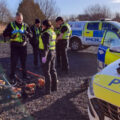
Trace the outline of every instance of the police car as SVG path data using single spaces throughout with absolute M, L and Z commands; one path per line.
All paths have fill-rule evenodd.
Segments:
M 101 42 L 103 35 L 105 31 L 105 30 L 109 30 L 118 31 L 120 30 L 120 23 L 113 21 L 103 20 L 99 20 L 101 21 L 69 21 L 68 23 L 70 24 L 72 31 L 72 35 L 70 39 L 70 45 L 69 43 L 71 50 L 77 51 L 78 50 L 84 49 L 92 45 L 99 45 Z
M 88 113 L 90 120 L 120 120 L 120 75 L 117 71 L 117 67 L 118 69 L 120 66 L 120 59 L 112 63 L 99 72 L 95 75 L 93 77 L 90 82 L 90 84 L 88 90 L 89 105 L 88 109 Z
M 118 32 L 111 31 L 109 30 L 105 32 L 102 40 L 100 46 L 99 44 L 98 52 L 98 56 L 97 54 L 98 58 L 98 71 L 102 69 L 106 66 L 115 61 L 118 59 L 120 59 L 120 34 L 119 30 Z

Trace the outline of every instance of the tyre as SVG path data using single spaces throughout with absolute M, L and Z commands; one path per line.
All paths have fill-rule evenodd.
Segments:
M 80 38 L 76 37 L 72 37 L 70 40 L 70 45 L 69 45 L 72 51 L 77 51 L 82 49 L 82 46 Z

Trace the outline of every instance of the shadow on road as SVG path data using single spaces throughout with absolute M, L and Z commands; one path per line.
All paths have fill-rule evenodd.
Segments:
M 75 91 L 67 94 L 67 95 L 62 97 L 62 98 L 56 100 L 56 102 L 55 102 L 49 106 L 44 109 L 43 110 L 32 113 L 31 116 L 33 117 L 32 119 L 29 119 L 29 116 L 23 119 L 25 120 L 33 120 L 34 117 L 34 119 L 37 120 L 88 120 L 88 116 L 85 114 L 83 114 L 82 110 L 78 110 L 71 100 L 70 99 L 75 97 L 85 91 L 87 89 L 82 89 Z M 52 96 L 50 96 L 46 96 L 45 95 L 46 99 L 50 99 L 48 98 Z M 21 120 L 23 120 L 22 118 Z

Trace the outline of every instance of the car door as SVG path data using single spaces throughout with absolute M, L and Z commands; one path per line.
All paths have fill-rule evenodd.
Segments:
M 99 61 L 98 66 L 99 68 L 100 66 L 100 70 L 101 69 L 107 65 L 111 63 L 120 58 L 120 53 L 119 52 L 111 51 L 110 48 L 113 44 L 114 43 L 120 45 L 120 38 L 118 34 L 112 31 L 106 31 L 104 34 L 101 44 L 100 46 L 99 44 L 98 52 L 98 56 L 97 54 L 98 58 L 98 63 Z
M 103 36 L 103 34 L 101 30 L 100 29 L 100 22 L 90 22 L 86 23 L 83 34 L 84 38 L 85 44 L 90 45 L 99 45 Z

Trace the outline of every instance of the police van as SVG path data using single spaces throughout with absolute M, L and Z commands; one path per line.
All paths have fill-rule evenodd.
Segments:
M 72 50 L 76 51 L 87 48 L 87 47 L 95 45 L 95 46 L 100 44 L 104 33 L 106 29 L 107 30 L 119 31 L 120 29 L 120 23 L 113 21 L 103 20 L 99 20 L 101 21 L 69 21 L 68 23 L 70 24 L 72 31 L 72 36 L 71 36 L 69 45 L 71 49 Z
M 90 81 L 90 83 L 88 89 L 88 96 L 89 102 L 88 109 L 88 113 L 90 120 L 120 120 L 120 73 L 118 71 L 118 67 L 120 70 L 120 59 L 112 63 L 99 72 L 95 75 L 94 75 Z

